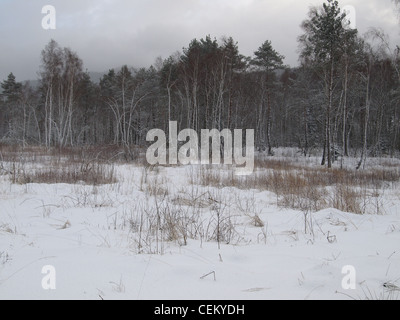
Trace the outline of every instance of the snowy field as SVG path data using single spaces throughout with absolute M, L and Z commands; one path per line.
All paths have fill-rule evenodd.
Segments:
M 202 168 L 198 166 L 149 168 L 140 165 L 120 164 L 110 165 L 115 181 L 109 184 L 100 185 L 79 183 L 74 184 L 21 182 L 11 172 L 15 164 L 5 162 L 0 180 L 0 299 L 215 299 L 400 299 L 400 186 L 398 181 L 383 183 L 378 187 L 363 190 L 364 196 L 359 203 L 365 214 L 348 213 L 329 206 L 334 186 L 322 189 L 323 209 L 311 206 L 295 209 L 283 203 L 284 193 L 277 194 L 269 190 L 243 187 L 239 179 L 236 186 L 216 183 L 207 184 L 207 180 L 222 174 L 231 175 L 229 168 Z M 386 159 L 368 160 L 367 170 L 373 171 L 387 166 L 387 170 L 398 170 L 399 161 Z M 41 282 L 48 275 L 42 272 L 43 266 L 54 266 L 56 290 L 45 290 Z M 298 166 L 311 167 L 318 163 L 318 158 L 296 158 L 286 155 L 289 161 L 296 161 Z M 47 165 L 36 162 L 26 162 L 23 171 L 34 171 Z M 354 267 L 355 274 L 346 273 L 345 265 Z M 354 168 L 355 159 L 349 159 L 346 164 Z M 345 287 L 355 280 L 355 289 Z M 258 173 L 269 169 L 256 169 Z

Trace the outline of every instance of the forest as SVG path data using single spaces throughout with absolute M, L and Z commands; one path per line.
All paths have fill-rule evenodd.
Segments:
M 1 83 L 0 108 L 0 143 L 6 145 L 55 147 L 59 148 L 106 145 L 113 145 L 123 148 L 127 160 L 136 158 L 136 149 L 147 146 L 146 135 L 149 130 L 158 128 L 168 132 L 169 121 L 177 121 L 178 129 L 191 128 L 199 132 L 203 129 L 254 129 L 256 149 L 272 156 L 276 147 L 296 147 L 305 156 L 317 151 L 322 157 L 321 164 L 330 167 L 338 157 L 353 156 L 360 157 L 359 168 L 367 156 L 399 156 L 400 149 L 400 47 L 393 45 L 383 31 L 372 29 L 362 36 L 357 29 L 351 29 L 345 13 L 341 10 L 337 1 L 328 0 L 320 7 L 311 8 L 301 26 L 302 31 L 293 47 L 299 54 L 299 67 L 285 66 L 285 57 L 275 50 L 271 41 L 265 40 L 250 58 L 239 52 L 239 44 L 231 37 L 213 38 L 210 34 L 201 39 L 194 39 L 184 48 L 165 59 L 158 57 L 151 67 L 135 68 L 127 65 L 107 71 L 98 82 L 92 81 L 89 70 L 84 70 L 84 63 L 73 49 L 64 47 L 52 39 L 41 52 L 41 64 L 38 68 L 39 85 L 35 86 L 28 82 L 19 82 L 11 72 Z

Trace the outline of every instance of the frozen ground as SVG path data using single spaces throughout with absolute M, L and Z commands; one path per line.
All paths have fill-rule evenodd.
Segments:
M 30 184 L 24 185 L 12 184 L 7 176 L 0 176 L 0 299 L 253 299 L 399 299 L 400 275 L 400 191 L 395 188 L 386 191 L 381 202 L 384 215 L 359 215 L 328 209 L 312 213 L 309 232 L 305 233 L 305 221 L 303 212 L 278 207 L 274 193 L 257 190 L 242 190 L 231 187 L 218 189 L 190 184 L 195 168 L 188 167 L 164 168 L 148 170 L 130 165 L 118 165 L 116 168 L 118 183 L 102 186 Z M 54 266 L 56 273 L 56 290 L 42 289 L 42 268 L 47 265 Z M 356 273 L 356 290 L 343 288 L 342 281 L 347 275 L 342 273 L 343 266 L 354 266 Z M 176 222 L 177 227 L 168 227 L 170 221 Z M 168 215 L 172 216 L 168 221 L 163 215 Z

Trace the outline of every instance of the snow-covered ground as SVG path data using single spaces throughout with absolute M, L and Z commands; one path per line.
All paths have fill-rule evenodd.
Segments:
M 384 215 L 358 215 L 327 208 L 308 217 L 312 224 L 306 234 L 304 212 L 278 207 L 274 193 L 257 190 L 245 190 L 229 187 L 219 189 L 190 183 L 197 168 L 189 167 L 165 167 L 149 170 L 131 165 L 116 165 L 117 184 L 96 186 L 57 184 L 12 184 L 8 176 L 0 176 L 0 299 L 255 299 L 400 299 L 400 192 L 398 188 L 386 190 L 382 202 Z M 56 290 L 45 290 L 41 282 L 53 273 L 42 273 L 43 266 L 54 266 Z M 349 289 L 341 284 L 350 284 L 354 274 L 356 289 Z M 356 274 L 349 273 L 345 266 L 353 266 Z M 176 223 L 175 228 L 168 225 L 172 222 Z

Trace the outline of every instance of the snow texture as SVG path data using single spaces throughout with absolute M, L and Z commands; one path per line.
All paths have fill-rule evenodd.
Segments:
M 398 299 L 400 283 L 400 199 L 398 190 L 387 191 L 383 200 L 385 215 L 359 215 L 328 209 L 312 213 L 314 234 L 304 233 L 304 216 L 302 212 L 277 207 L 275 195 L 266 191 L 194 186 L 188 183 L 191 167 L 164 167 L 148 173 L 142 168 L 131 165 L 116 166 L 119 183 L 101 186 L 28 184 L 24 185 L 12 184 L 6 176 L 0 176 L 0 299 L 161 299 L 340 299 Z M 197 193 L 200 204 L 197 212 L 204 227 L 211 225 L 217 211 L 208 194 L 218 194 L 224 203 L 224 213 L 235 227 L 229 242 L 212 240 L 211 230 L 202 232 L 211 239 L 199 237 L 195 240 L 188 237 L 185 244 L 181 239 L 169 241 L 153 238 L 139 249 L 137 230 L 133 222 L 140 207 L 154 213 L 156 203 L 155 196 L 143 189 L 144 174 L 149 180 L 156 179 L 157 186 L 167 186 L 169 200 L 192 212 L 189 196 Z M 42 268 L 47 265 L 55 266 L 56 274 L 56 290 L 42 289 Z M 341 285 L 346 276 L 341 270 L 348 265 L 354 266 L 356 271 L 356 290 L 346 290 Z M 258 226 L 236 202 L 246 201 L 262 222 Z

